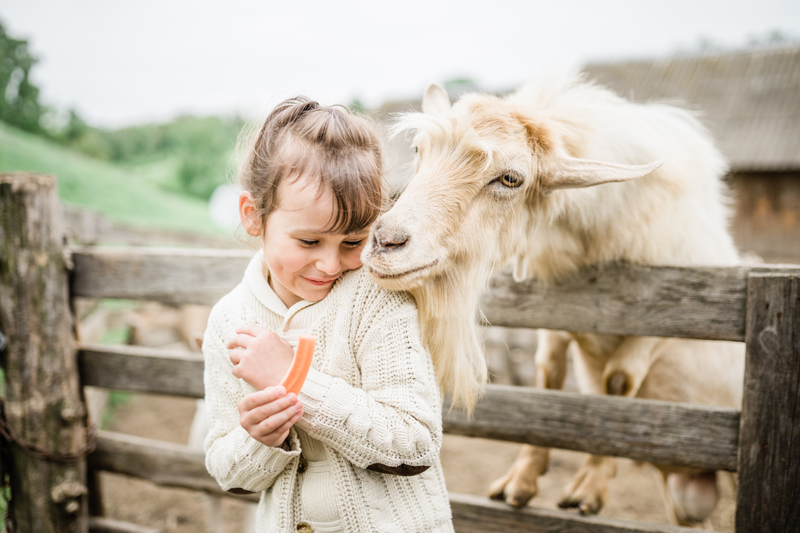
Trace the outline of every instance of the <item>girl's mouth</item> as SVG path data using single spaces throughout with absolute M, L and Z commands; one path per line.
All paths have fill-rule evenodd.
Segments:
M 323 287 L 321 286 L 326 286 L 331 284 L 339 278 L 333 278 L 326 280 L 322 280 L 318 279 L 310 278 L 303 276 L 303 280 L 304 279 L 308 282 L 313 285 Z

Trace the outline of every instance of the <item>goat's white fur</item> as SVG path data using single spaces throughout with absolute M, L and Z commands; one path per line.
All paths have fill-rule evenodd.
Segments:
M 622 260 L 650 264 L 735 264 L 740 260 L 728 231 L 728 200 L 722 179 L 727 165 L 705 130 L 691 113 L 665 104 L 632 104 L 601 87 L 578 80 L 536 82 L 503 99 L 483 94 L 466 94 L 452 108 L 445 91 L 435 85 L 426 90 L 422 113 L 405 114 L 397 121 L 395 132 L 413 131 L 418 154 L 417 173 L 391 210 L 380 218 L 374 232 L 399 232 L 410 236 L 405 246 L 390 253 L 371 242 L 362 256 L 369 271 L 387 288 L 409 290 L 417 299 L 425 341 L 432 354 L 442 387 L 470 408 L 487 377 L 475 322 L 479 299 L 495 269 L 512 261 L 516 279 L 530 276 L 550 280 L 568 275 L 585 265 Z M 625 378 L 625 394 L 724 405 L 739 405 L 744 346 L 671 339 L 573 335 L 578 345 L 576 366 L 583 392 L 605 393 L 614 375 Z M 569 343 L 549 342 L 544 331 L 537 358 L 544 386 L 548 386 L 547 368 L 559 368 Z M 522 185 L 507 188 L 497 180 L 506 173 L 522 181 Z M 689 523 L 699 517 L 681 517 L 677 509 L 677 521 Z M 597 467 L 606 472 L 614 470 L 603 464 Z M 702 359 L 700 365 L 685 354 Z

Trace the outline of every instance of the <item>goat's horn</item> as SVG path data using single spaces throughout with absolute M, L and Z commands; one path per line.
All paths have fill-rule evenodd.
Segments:
M 550 190 L 572 188 L 583 188 L 613 182 L 625 181 L 642 177 L 648 175 L 662 166 L 664 162 L 659 161 L 645 165 L 628 165 L 565 157 L 558 160 L 555 171 L 550 175 L 545 177 L 544 185 L 545 189 Z

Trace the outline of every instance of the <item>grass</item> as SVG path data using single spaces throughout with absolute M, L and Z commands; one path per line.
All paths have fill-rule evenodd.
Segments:
M 95 159 L 60 146 L 43 138 L 18 130 L 0 122 L 0 171 L 23 171 L 52 174 L 58 178 L 59 197 L 68 203 L 93 209 L 102 212 L 114 222 L 134 226 L 177 230 L 220 235 L 224 233 L 211 222 L 206 202 L 169 191 L 174 180 L 175 161 L 157 161 L 138 166 L 122 166 Z

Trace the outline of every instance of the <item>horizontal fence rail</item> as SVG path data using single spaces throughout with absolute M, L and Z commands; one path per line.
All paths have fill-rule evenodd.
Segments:
M 736 471 L 737 457 L 739 410 L 606 396 L 593 396 L 491 384 L 484 399 L 478 403 L 471 420 L 461 411 L 443 406 L 444 428 L 448 433 L 588 452 L 670 465 Z M 80 348 L 79 357 L 82 384 L 104 388 L 203 398 L 203 361 L 199 356 L 138 347 L 112 347 L 93 345 Z
M 455 529 L 458 533 L 638 533 L 698 533 L 696 529 L 594 516 L 582 516 L 562 511 L 528 507 L 511 511 L 504 503 L 490 501 L 483 497 L 464 494 L 449 493 Z
M 745 340 L 745 320 L 747 275 L 751 272 L 800 272 L 800 267 L 763 266 L 707 267 L 613 265 L 584 269 L 569 280 L 555 284 L 536 281 L 514 282 L 510 275 L 502 274 L 493 279 L 489 291 L 482 301 L 482 309 L 489 323 L 498 326 L 547 328 L 589 333 L 696 338 L 701 339 L 741 341 Z M 72 249 L 74 268 L 71 291 L 77 297 L 153 300 L 174 304 L 199 304 L 212 305 L 240 281 L 253 251 L 94 247 Z
M 89 456 L 88 461 L 90 469 L 113 472 L 147 480 L 164 487 L 183 488 L 203 491 L 218 496 L 231 496 L 257 502 L 259 498 L 256 494 L 236 495 L 224 491 L 206 470 L 204 452 L 181 445 L 114 432 L 99 431 L 96 450 Z
M 184 446 L 112 432 L 101 431 L 98 437 L 96 452 L 89 456 L 89 465 L 92 469 L 123 474 L 150 481 L 161 486 L 200 490 L 211 494 L 231 496 L 251 501 L 258 501 L 258 494 L 236 495 L 222 491 L 206 470 L 202 453 Z M 489 501 L 483 497 L 451 493 L 450 498 L 455 528 L 460 533 L 493 533 L 499 531 L 511 533 L 548 533 L 556 531 L 584 531 L 598 533 L 687 533 L 695 530 L 670 526 L 596 517 L 582 517 L 563 511 L 538 509 L 530 507 L 520 510 L 511 510 L 503 504 Z

